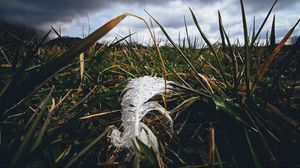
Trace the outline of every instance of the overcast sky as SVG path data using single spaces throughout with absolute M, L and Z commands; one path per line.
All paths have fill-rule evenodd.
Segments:
M 150 13 L 163 25 L 174 40 L 177 42 L 179 31 L 183 37 L 185 35 L 183 18 L 185 14 L 190 36 L 200 36 L 193 22 L 188 7 L 193 9 L 203 30 L 212 42 L 219 39 L 217 11 L 220 10 L 223 18 L 224 25 L 232 40 L 242 37 L 243 30 L 241 23 L 241 10 L 239 4 L 239 0 L 147 0 L 68 0 L 0 0 L 0 20 L 21 23 L 45 29 L 49 29 L 51 25 L 56 28 L 61 27 L 63 35 L 81 37 L 88 34 L 89 30 L 93 31 L 110 19 L 125 12 L 129 12 L 137 15 L 149 20 L 149 16 L 144 12 L 144 8 Z M 279 0 L 274 9 L 273 14 L 276 14 L 276 19 L 277 37 L 282 37 L 296 22 L 300 17 L 300 0 Z M 110 40 L 117 36 L 126 36 L 129 32 L 136 32 L 133 38 L 146 44 L 149 40 L 149 35 L 143 22 L 134 18 L 126 18 L 123 22 L 107 35 L 102 40 Z M 274 0 L 244 0 L 246 13 L 248 18 L 248 27 L 251 28 L 254 15 L 256 18 L 257 29 L 262 22 Z M 155 30 L 158 37 L 163 37 L 160 31 L 156 26 Z M 270 22 L 265 26 L 265 31 L 270 29 Z M 296 30 L 295 35 L 299 35 L 300 25 Z

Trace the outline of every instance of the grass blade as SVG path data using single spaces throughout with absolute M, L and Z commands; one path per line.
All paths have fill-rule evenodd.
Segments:
M 275 0 L 267 15 L 264 20 L 258 31 L 253 39 L 251 43 L 251 48 L 252 48 L 254 44 L 257 39 L 263 28 L 271 13 L 274 7 L 278 0 Z
M 59 38 L 61 38 L 61 34 L 57 32 L 57 31 L 52 25 L 51 28 L 55 33 L 58 37 Z
M 255 38 L 255 32 L 256 24 L 255 26 L 256 21 L 255 20 L 255 16 L 254 16 L 253 20 L 253 24 L 252 27 L 253 25 L 252 30 L 251 41 L 253 42 Z M 251 45 L 252 47 L 252 44 Z M 254 44 L 253 43 L 253 45 L 254 45 Z
M 83 78 L 84 72 L 84 64 L 85 66 L 84 57 L 84 53 L 82 53 L 79 55 L 80 69 L 80 84 L 78 90 L 79 91 L 83 90 L 82 89 Z
M 265 63 L 258 71 L 258 77 L 252 88 L 251 94 L 252 93 L 253 93 L 255 89 L 255 88 L 259 81 L 261 81 L 267 70 L 267 69 L 273 61 L 280 51 L 286 42 L 294 31 L 296 27 L 300 21 L 300 18 L 296 23 L 289 31 L 284 37 L 278 45 L 273 51 L 271 55 L 267 61 Z
M 250 149 L 251 154 L 253 158 L 255 165 L 256 168 L 261 168 L 262 167 L 254 151 L 251 141 L 249 137 L 248 132 L 246 129 L 244 129 L 246 137 L 247 142 Z
M 188 46 L 190 50 L 192 48 L 191 41 L 191 40 L 189 36 L 187 25 L 185 15 L 184 17 L 184 23 L 186 35 L 187 40 L 188 42 Z
M 246 16 L 244 8 L 243 0 L 240 0 L 241 9 L 242 13 L 243 26 L 244 34 L 244 53 L 245 61 L 244 59 L 245 69 L 245 75 L 246 93 L 247 97 L 250 98 L 250 59 L 248 41 L 249 43 L 248 36 L 248 30 Z
M 83 79 L 84 69 L 84 53 L 81 53 L 79 57 L 80 63 L 80 75 L 81 81 Z
M 194 72 L 196 72 L 197 76 L 201 79 L 201 75 L 200 77 L 199 74 L 195 68 L 184 53 L 175 43 L 168 34 L 159 22 L 151 15 L 146 11 L 149 16 L 153 19 L 160 28 L 161 30 L 170 42 L 177 50 L 180 54 L 185 60 Z M 210 92 L 208 88 L 204 85 L 202 81 L 201 81 L 197 78 L 196 78 L 203 88 L 209 92 Z
M 208 163 L 209 167 L 214 167 L 215 157 L 215 151 L 216 147 L 215 142 L 215 130 L 213 126 L 212 125 L 211 123 L 209 130 L 210 134 L 209 141 L 209 158 Z
M 251 127 L 251 126 L 246 120 L 247 117 L 244 114 L 243 116 L 243 111 L 237 106 L 231 102 L 218 96 L 214 95 L 212 95 L 211 98 L 214 102 L 216 106 L 216 108 L 220 109 L 222 111 L 234 120 L 242 124 L 248 128 L 253 129 L 255 129 Z
M 226 78 L 224 72 L 225 72 L 223 66 L 221 65 L 221 61 L 218 56 L 215 50 L 210 42 L 206 36 L 201 29 L 196 17 L 194 13 L 190 7 L 189 9 L 191 13 L 195 24 L 197 28 L 205 42 L 208 46 L 215 57 L 217 61 L 218 68 L 220 69 L 221 76 L 224 82 L 227 83 L 226 80 Z
M 33 138 L 35 132 L 41 120 L 47 104 L 50 98 L 54 88 L 52 86 L 52 88 L 49 93 L 44 99 L 39 106 L 38 111 L 35 112 L 38 113 L 37 117 L 28 131 L 25 136 L 24 139 L 21 144 L 11 164 L 11 167 L 16 167 L 19 163 L 20 165 L 20 160 L 25 159 L 23 158 L 28 151 Z
M 218 11 L 220 26 L 220 30 L 225 37 L 224 41 L 226 39 L 228 46 L 229 50 L 229 54 L 231 59 L 233 71 L 233 91 L 236 95 L 238 85 L 237 74 L 238 67 L 236 59 L 234 53 L 233 48 L 231 44 L 230 40 L 223 26 L 222 22 L 222 18 L 220 12 Z M 224 44 L 225 46 L 225 41 Z M 223 39 L 222 40 L 223 42 Z
M 56 106 L 55 103 L 54 99 L 52 99 L 52 105 L 49 111 L 46 119 L 40 131 L 39 130 L 39 134 L 35 141 L 35 142 L 31 150 L 32 153 L 40 144 L 44 135 L 49 124 L 51 119 L 52 119 L 52 115 L 54 111 Z
M 67 163 L 65 167 L 67 168 L 72 166 L 79 158 L 89 151 L 90 147 L 91 148 L 101 140 L 99 139 L 101 139 L 106 136 L 108 132 L 110 129 L 111 128 L 107 128 L 105 131 L 96 138 L 84 148 L 73 158 Z
M 156 153 L 159 151 L 153 151 L 155 150 L 151 147 L 149 147 L 145 144 L 138 138 L 136 136 L 136 141 L 133 141 L 134 146 L 137 151 L 140 158 L 141 159 L 147 160 L 151 167 L 163 167 L 160 164 L 159 157 L 159 153 Z
M 275 27 L 275 16 L 274 14 L 273 19 L 272 26 L 270 38 L 270 45 L 272 52 L 275 48 L 276 42 Z
M 218 9 L 218 14 L 219 26 L 219 30 L 222 42 L 222 46 L 223 52 L 225 52 L 226 46 L 224 34 L 223 27 L 222 18 L 219 10 Z

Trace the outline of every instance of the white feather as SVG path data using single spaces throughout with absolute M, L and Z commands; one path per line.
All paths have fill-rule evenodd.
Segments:
M 172 125 L 174 120 L 169 116 L 169 112 L 164 108 L 157 102 L 149 100 L 156 95 L 160 95 L 164 94 L 165 90 L 165 82 L 163 78 L 145 76 L 143 77 L 133 79 L 128 83 L 123 92 L 122 100 L 121 104 L 122 108 L 121 112 L 122 114 L 122 124 L 123 132 L 121 132 L 115 128 L 112 131 L 111 136 L 112 144 L 118 148 L 133 148 L 132 140 L 137 136 L 143 143 L 152 148 L 156 151 L 158 150 L 158 145 L 157 140 L 155 136 L 151 130 L 145 124 L 141 122 L 142 118 L 150 111 L 157 111 L 161 113 L 166 116 Z M 167 93 L 170 93 L 172 86 L 170 85 L 171 81 L 167 81 Z

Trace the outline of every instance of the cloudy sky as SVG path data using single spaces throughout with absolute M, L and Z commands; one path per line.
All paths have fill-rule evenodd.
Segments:
M 57 29 L 60 27 L 63 35 L 83 37 L 87 35 L 89 31 L 93 31 L 110 19 L 125 12 L 129 12 L 142 17 L 149 21 L 149 17 L 144 11 L 144 9 L 150 13 L 163 25 L 174 40 L 178 41 L 178 34 L 185 35 L 184 20 L 184 16 L 186 17 L 189 33 L 193 37 L 199 37 L 199 33 L 193 23 L 188 7 L 193 9 L 203 30 L 212 41 L 219 40 L 217 11 L 220 10 L 223 18 L 224 25 L 232 40 L 242 37 L 241 12 L 239 4 L 239 0 L 0 0 L 0 20 L 3 20 L 25 24 L 45 29 L 49 29 L 51 25 Z M 273 14 L 276 14 L 277 29 L 276 33 L 278 38 L 283 36 L 296 22 L 300 17 L 300 0 L 279 0 L 274 9 Z M 117 36 L 126 36 L 129 32 L 136 32 L 133 38 L 141 43 L 147 43 L 149 40 L 149 35 L 143 22 L 134 18 L 126 18 L 123 22 L 107 35 L 102 40 L 110 40 Z M 254 15 L 256 18 L 256 23 L 257 27 L 261 24 L 272 4 L 274 0 L 244 0 L 246 12 L 248 17 L 248 27 L 251 28 Z M 164 38 L 159 29 L 154 25 L 156 33 L 158 38 Z M 300 35 L 300 25 L 296 30 L 295 35 Z M 270 29 L 270 22 L 265 26 L 265 31 Z

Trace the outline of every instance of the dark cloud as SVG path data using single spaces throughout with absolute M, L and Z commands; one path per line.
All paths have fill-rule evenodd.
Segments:
M 118 5 L 122 4 L 131 5 L 144 5 L 148 4 L 153 5 L 164 5 L 170 1 L 151 0 L 153 1 L 141 0 L 129 0 L 125 1 L 121 0 L 86 0 L 88 1 L 80 0 L 0 0 L 0 20 L 3 20 L 11 22 L 23 23 L 27 24 L 38 25 L 43 24 L 49 22 L 61 21 L 62 22 L 70 22 L 74 17 L 78 16 L 82 16 L 95 11 L 99 11 L 105 8 L 114 8 Z
M 108 5 L 107 1 L 91 0 L 87 1 L 79 0 L 7 0 L 7 2 L 1 2 L 4 0 L 1 0 L 0 3 L 1 4 L 0 9 L 0 19 L 12 22 L 22 23 L 36 26 L 44 24 L 48 22 L 56 22 L 54 21 L 68 22 L 72 20 L 76 16 L 85 14 L 89 11 L 93 11 L 97 9 L 105 7 Z
M 163 0 L 165 1 L 157 0 L 150 0 L 152 1 L 144 0 L 126 0 L 128 1 L 120 0 L 86 0 L 88 1 L 80 0 L 0 0 L 0 20 L 4 20 L 6 21 L 20 23 L 37 26 L 42 25 L 46 23 L 59 21 L 62 22 L 69 22 L 73 19 L 78 16 L 83 16 L 89 13 L 100 10 L 106 8 L 114 8 L 114 5 L 135 5 L 143 7 L 146 5 L 155 5 L 160 6 L 165 5 L 172 0 Z M 202 0 L 201 3 L 211 3 L 211 0 Z M 197 2 L 197 0 L 193 0 L 190 2 Z M 219 0 L 212 0 L 217 1 Z
M 63 0 L 0 0 L 0 20 L 3 20 L 11 22 L 21 23 L 29 25 L 38 26 L 49 23 L 54 22 L 71 22 L 75 18 L 79 16 L 86 16 L 87 13 L 92 13 L 95 11 L 100 11 L 104 9 L 117 8 L 116 5 L 137 5 L 137 7 L 145 7 L 146 5 L 163 6 L 168 7 L 168 4 L 173 0 L 126 0 L 128 1 L 122 0 Z M 253 11 L 259 11 L 266 8 L 272 4 L 273 0 L 244 0 L 247 7 Z M 216 2 L 226 2 L 226 0 L 192 0 L 188 1 L 180 0 L 185 3 L 191 4 L 191 6 L 207 5 L 211 5 Z M 279 0 L 277 5 L 279 10 L 281 8 L 286 8 L 290 6 L 295 3 L 299 3 L 299 0 Z M 182 21 L 174 22 L 174 20 L 168 24 L 172 27 L 176 27 L 177 24 L 182 23 Z M 235 7 L 239 5 L 239 0 L 236 0 L 236 3 L 233 4 Z

